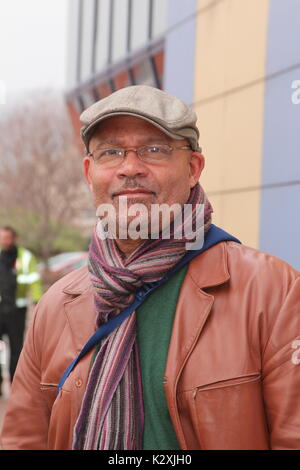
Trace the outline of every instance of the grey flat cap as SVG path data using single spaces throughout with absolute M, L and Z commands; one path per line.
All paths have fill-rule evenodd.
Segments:
M 118 115 L 129 115 L 141 118 L 151 123 L 173 139 L 187 139 L 194 151 L 202 151 L 198 144 L 199 135 L 199 131 L 196 125 L 197 117 L 195 112 L 186 104 L 180 99 L 159 89 L 149 86 L 139 85 L 137 86 L 130 86 L 119 90 L 92 105 L 81 114 L 80 120 L 83 125 L 81 129 L 81 136 L 86 148 L 89 153 L 89 142 L 93 132 L 100 122 L 110 117 Z

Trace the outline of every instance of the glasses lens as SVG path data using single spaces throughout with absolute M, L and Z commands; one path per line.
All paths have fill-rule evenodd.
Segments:
M 108 149 L 101 149 L 97 150 L 94 154 L 95 161 L 99 164 L 103 165 L 104 164 L 118 164 L 123 158 L 123 153 L 124 153 L 122 149 L 117 149 L 112 148 Z
M 159 160 L 168 159 L 171 153 L 171 148 L 166 144 L 159 144 L 155 145 L 151 145 L 145 146 L 139 148 L 139 153 L 142 158 L 146 160 Z

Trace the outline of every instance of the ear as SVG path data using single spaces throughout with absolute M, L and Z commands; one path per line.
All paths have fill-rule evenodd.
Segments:
M 92 192 L 92 183 L 90 174 L 91 166 L 91 158 L 87 156 L 83 158 L 83 170 L 85 179 L 88 185 L 91 192 Z
M 190 187 L 193 188 L 198 182 L 202 172 L 205 165 L 205 159 L 203 155 L 201 153 L 197 152 L 193 152 L 189 163 L 190 169 Z

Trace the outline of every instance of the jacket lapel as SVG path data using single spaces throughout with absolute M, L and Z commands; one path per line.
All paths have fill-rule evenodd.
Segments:
M 219 285 L 229 280 L 230 277 L 227 264 L 227 260 L 226 243 L 221 242 L 206 251 L 191 261 L 184 281 L 181 288 L 174 319 L 165 371 L 164 386 L 169 409 L 176 433 L 183 449 L 185 445 L 185 438 L 180 423 L 177 407 L 177 386 L 181 372 L 189 356 L 197 342 L 211 311 L 215 297 L 203 291 L 203 288 Z
M 79 353 L 86 342 L 96 329 L 96 311 L 94 303 L 93 287 L 91 283 L 87 267 L 84 267 L 80 276 L 76 277 L 76 280 L 72 281 L 63 289 L 64 293 L 68 294 L 68 299 L 64 305 L 65 311 L 72 334 L 73 339 L 76 350 Z

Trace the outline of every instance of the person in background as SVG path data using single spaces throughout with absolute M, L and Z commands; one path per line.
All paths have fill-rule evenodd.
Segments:
M 10 362 L 9 366 L 10 376 L 10 380 L 12 381 L 23 344 L 27 308 L 28 308 L 30 301 L 36 304 L 42 295 L 42 290 L 40 276 L 37 270 L 37 261 L 34 255 L 27 249 L 16 244 L 17 238 L 17 233 L 12 227 L 7 226 L 0 228 L 0 339 L 5 333 L 8 336 L 10 349 Z M 0 369 L 0 391 L 2 382 L 2 374 Z

